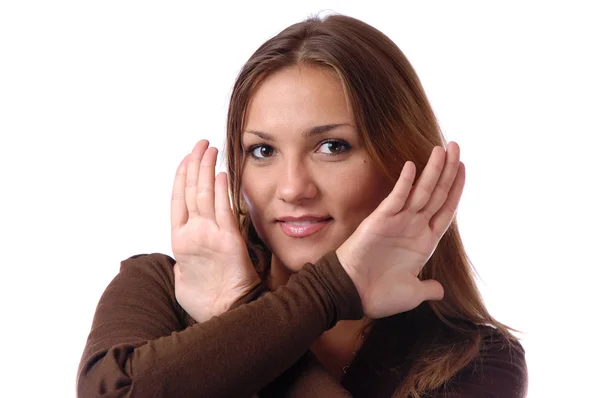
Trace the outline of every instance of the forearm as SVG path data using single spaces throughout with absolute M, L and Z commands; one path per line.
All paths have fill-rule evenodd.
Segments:
M 362 315 L 360 300 L 344 275 L 325 260 L 315 266 L 310 265 L 290 279 L 289 283 L 274 292 L 265 294 L 255 301 L 231 310 L 206 322 L 150 340 L 120 340 L 120 344 L 108 343 L 109 338 L 90 345 L 80 371 L 79 382 L 79 396 L 95 396 L 102 390 L 124 396 L 153 396 L 158 393 L 163 396 L 248 396 L 258 391 L 289 367 L 303 355 L 317 337 L 341 319 L 359 319 Z

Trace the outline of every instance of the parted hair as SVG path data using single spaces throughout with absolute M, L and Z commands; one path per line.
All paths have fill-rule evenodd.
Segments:
M 348 103 L 351 107 L 357 131 L 370 156 L 382 172 L 392 181 L 396 181 L 406 160 L 414 161 L 417 169 L 417 178 L 424 168 L 434 147 L 447 144 L 417 74 L 403 53 L 393 41 L 380 31 L 360 20 L 347 16 L 333 14 L 322 18 L 314 16 L 288 27 L 261 45 L 243 66 L 234 84 L 228 111 L 226 151 L 233 210 L 253 262 L 263 280 L 269 272 L 271 252 L 262 241 L 254 228 L 241 195 L 241 177 L 244 159 L 241 136 L 245 126 L 248 104 L 257 87 L 270 75 L 284 68 L 296 66 L 316 66 L 330 69 L 339 77 Z M 413 355 L 409 373 L 394 394 L 398 397 L 419 397 L 444 385 L 461 369 L 478 358 L 482 342 L 482 335 L 477 328 L 468 328 L 464 324 L 493 326 L 504 336 L 509 344 L 517 339 L 510 331 L 516 331 L 493 318 L 487 310 L 475 282 L 475 271 L 466 253 L 454 219 L 419 275 L 421 279 L 435 279 L 443 285 L 445 293 L 443 300 L 427 302 L 430 311 L 415 311 L 412 320 L 418 324 L 420 315 L 436 317 L 446 328 L 455 331 L 453 340 L 444 339 L 435 329 L 424 331 L 412 349 Z

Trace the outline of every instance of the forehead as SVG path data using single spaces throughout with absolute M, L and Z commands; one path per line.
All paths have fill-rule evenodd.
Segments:
M 280 70 L 267 77 L 259 86 L 250 100 L 246 115 L 246 123 L 245 130 L 259 130 L 275 132 L 283 128 L 287 130 L 303 130 L 310 126 L 337 123 L 352 123 L 353 119 L 351 109 L 346 99 L 341 81 L 332 69 L 314 66 L 294 66 Z

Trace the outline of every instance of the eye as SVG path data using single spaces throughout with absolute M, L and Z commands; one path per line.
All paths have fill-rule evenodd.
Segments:
M 250 154 L 253 158 L 258 159 L 264 159 L 269 157 L 272 156 L 273 152 L 273 148 L 271 146 L 267 145 L 255 145 L 251 147 L 246 151 L 246 152 Z
M 349 150 L 352 147 L 347 142 L 340 140 L 328 140 L 320 145 L 320 148 L 324 148 L 325 150 L 323 153 L 327 155 L 331 155 L 331 156 L 340 154 Z

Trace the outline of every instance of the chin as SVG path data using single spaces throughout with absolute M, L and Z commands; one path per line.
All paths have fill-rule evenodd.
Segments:
M 327 253 L 323 253 L 313 256 L 302 256 L 302 258 L 291 258 L 284 260 L 284 267 L 291 272 L 295 273 L 299 272 L 303 267 L 304 269 L 305 264 L 310 263 L 315 264 L 322 256 Z
M 292 259 L 287 259 L 287 261 L 283 259 L 281 261 L 281 265 L 282 265 L 284 269 L 292 273 L 296 273 L 300 271 L 308 261 L 304 261 Z

